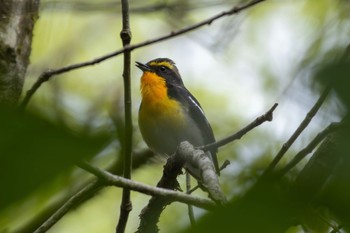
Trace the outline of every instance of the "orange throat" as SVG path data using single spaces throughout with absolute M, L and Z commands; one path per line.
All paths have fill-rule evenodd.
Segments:
M 165 101 L 163 100 L 168 99 L 167 92 L 166 84 L 165 80 L 154 73 L 148 72 L 144 72 L 143 76 L 141 78 L 141 92 L 143 101 L 146 105 L 150 104 Z
M 145 72 L 141 78 L 141 84 L 142 106 L 142 115 L 145 114 L 149 117 L 156 118 L 163 117 L 167 117 L 171 118 L 181 115 L 181 109 L 182 109 L 180 105 L 177 101 L 172 99 L 168 97 L 166 83 L 165 79 L 161 77 L 154 73 L 149 72 Z

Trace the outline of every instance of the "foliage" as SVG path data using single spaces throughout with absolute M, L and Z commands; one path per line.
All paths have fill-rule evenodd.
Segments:
M 34 114 L 26 113 L 22 113 L 7 107 L 0 107 L 0 114 L 1 129 L 0 134 L 0 154 L 1 158 L 0 183 L 6 188 L 6 192 L 2 192 L 0 206 L 1 209 L 27 196 L 44 184 L 49 182 L 55 177 L 63 171 L 71 169 L 74 164 L 82 159 L 86 159 L 90 158 L 98 152 L 106 142 L 107 137 L 102 135 L 93 137 L 86 135 L 80 135 L 69 130 L 63 126 L 58 126 L 53 124 L 41 117 Z
M 133 50 L 132 61 L 147 61 L 156 57 L 171 57 L 176 61 L 186 84 L 199 99 L 219 139 L 232 133 L 254 119 L 275 102 L 280 104 L 271 124 L 263 125 L 246 136 L 220 150 L 219 160 L 229 159 L 232 163 L 221 174 L 222 187 L 230 200 L 228 204 L 207 213 L 200 209 L 195 209 L 196 225 L 190 228 L 184 205 L 174 203 L 163 212 L 159 225 L 162 232 L 221 232 L 285 232 L 298 225 L 312 232 L 350 232 L 349 205 L 349 141 L 348 112 L 350 105 L 348 51 L 343 52 L 350 39 L 346 33 L 349 26 L 348 5 L 345 1 L 324 0 L 320 1 L 264 1 L 236 16 L 231 16 L 175 39 Z M 120 149 L 123 139 L 122 67 L 122 60 L 118 57 L 112 60 L 107 59 L 100 64 L 75 71 L 59 74 L 42 85 L 34 95 L 26 111 L 22 112 L 2 106 L 0 110 L 0 179 L 4 191 L 0 195 L 0 225 L 6 226 L 1 230 L 15 232 L 24 214 L 29 225 L 38 226 L 54 212 L 41 217 L 39 210 L 27 203 L 44 206 L 44 213 L 53 206 L 55 210 L 65 204 L 67 199 L 75 195 L 86 176 L 73 166 L 79 161 L 93 158 L 92 163 L 106 167 L 116 160 L 120 160 L 120 151 L 115 151 L 115 143 Z M 24 89 L 29 90 L 34 81 L 46 68 L 57 68 L 93 59 L 122 46 L 116 37 L 121 15 L 116 13 L 119 3 L 92 1 L 41 1 L 41 19 L 37 22 L 32 58 Z M 151 39 L 199 22 L 219 12 L 232 9 L 232 1 L 130 1 L 132 45 Z M 80 208 L 65 215 L 50 232 L 82 231 L 87 232 L 109 232 L 114 230 L 119 213 L 119 191 L 106 188 L 95 196 L 91 195 L 77 204 Z M 262 181 L 261 175 L 277 152 L 296 129 L 324 88 L 332 84 L 332 92 L 316 116 L 284 156 L 275 169 L 277 173 L 329 123 L 342 121 L 342 129 L 329 134 L 311 157 L 300 162 L 281 179 Z M 162 172 L 162 166 L 148 163 L 143 168 L 134 170 L 132 179 L 155 185 Z M 134 192 L 132 198 L 134 207 L 126 231 L 131 232 L 137 228 L 139 212 L 150 197 Z M 133 113 L 137 112 L 139 97 L 137 78 L 132 80 Z M 136 155 L 140 148 L 145 148 L 135 124 L 133 149 Z M 63 182 L 54 189 L 50 186 L 61 173 L 74 177 L 68 182 Z M 110 142 L 106 130 L 117 136 L 109 147 L 101 153 L 101 149 Z M 14 210 L 24 213 L 14 220 L 6 214 Z M 80 220 L 87 215 L 92 216 L 85 224 Z M 141 75 L 131 69 L 132 77 Z M 197 190 L 193 195 L 207 196 Z M 246 3 L 249 1 L 236 1 L 233 5 Z M 57 201 L 57 194 L 63 197 Z

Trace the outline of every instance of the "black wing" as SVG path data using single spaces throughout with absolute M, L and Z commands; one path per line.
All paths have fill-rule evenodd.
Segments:
M 203 111 L 201 106 L 195 97 L 183 86 L 178 85 L 174 86 L 168 85 L 168 93 L 169 97 L 173 98 L 183 103 L 188 110 L 188 112 L 201 131 L 203 139 L 204 137 L 205 145 L 216 141 L 211 127 Z M 216 170 L 219 175 L 219 169 L 217 157 L 216 152 L 217 154 L 217 148 L 210 150 L 213 162 Z

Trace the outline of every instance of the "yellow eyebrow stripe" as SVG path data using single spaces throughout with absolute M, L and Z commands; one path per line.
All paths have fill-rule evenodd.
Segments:
M 169 62 L 165 61 L 159 62 L 154 62 L 156 61 L 152 62 L 148 65 L 153 66 L 164 66 L 170 68 L 168 69 L 173 69 L 173 65 Z

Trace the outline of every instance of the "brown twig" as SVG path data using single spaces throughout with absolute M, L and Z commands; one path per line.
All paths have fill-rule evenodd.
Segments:
M 147 205 L 143 208 L 139 216 L 140 218 L 140 223 L 137 232 L 138 233 L 158 232 L 157 224 L 160 216 L 165 207 L 174 201 L 164 196 L 153 196 L 149 201 Z M 163 174 L 160 180 L 157 184 L 157 187 L 166 189 L 171 190 L 181 190 L 177 180 L 178 175 L 182 174 L 182 169 L 184 165 L 185 161 L 183 157 L 177 155 L 180 154 L 176 153 L 167 159 L 167 163 L 164 165 Z
M 177 181 L 177 176 L 182 174 L 182 168 L 191 165 L 191 167 L 196 167 L 200 172 L 200 179 L 201 187 L 207 191 L 212 200 L 213 200 L 218 204 L 222 204 L 226 203 L 226 198 L 222 192 L 214 166 L 212 162 L 204 151 L 196 149 L 189 142 L 185 141 L 180 143 L 175 154 L 168 159 L 163 171 L 163 175 L 160 181 L 158 182 L 157 187 L 160 187 L 173 190 L 179 189 L 179 185 Z M 154 232 L 158 232 L 158 228 L 157 225 L 159 218 L 165 207 L 174 201 L 163 196 L 153 196 L 150 200 L 147 205 L 142 211 L 140 215 L 140 223 L 137 233 Z
M 195 224 L 195 219 L 194 215 L 193 206 L 189 205 L 187 206 L 188 208 L 188 214 L 190 222 L 192 226 Z M 186 170 L 186 192 L 188 195 L 191 189 L 191 175 Z
M 62 206 L 42 224 L 39 228 L 34 231 L 34 233 L 42 233 L 46 232 L 56 223 L 69 211 L 74 207 L 76 207 L 76 204 L 84 200 L 86 197 L 91 195 L 91 193 L 94 193 L 100 190 L 103 186 L 100 182 L 96 181 L 94 181 L 89 184 L 74 195 Z
M 215 207 L 215 203 L 210 200 L 196 197 L 179 192 L 166 189 L 162 188 L 158 188 L 138 182 L 123 178 L 124 177 L 117 176 L 110 173 L 101 169 L 95 167 L 85 162 L 81 162 L 78 166 L 83 169 L 99 178 L 101 182 L 103 182 L 107 185 L 126 188 L 135 191 L 149 195 L 156 196 L 162 196 L 171 200 L 193 205 L 197 207 L 209 210 Z
M 272 121 L 273 117 L 273 113 L 276 108 L 278 105 L 276 102 L 266 113 L 261 116 L 257 118 L 251 123 L 236 133 L 230 136 L 215 142 L 199 147 L 198 148 L 198 149 L 206 151 L 214 148 L 218 148 L 231 142 L 239 139 L 252 129 L 258 126 L 266 121 Z
M 91 198 L 100 190 L 106 186 L 104 183 L 100 182 L 96 179 L 95 181 L 90 181 L 68 198 L 63 198 L 67 201 L 61 201 L 55 205 L 60 207 L 46 216 L 51 216 L 42 219 L 36 220 L 32 224 L 28 223 L 28 225 L 16 231 L 17 233 L 22 232 L 33 232 L 35 228 L 37 233 L 45 232 L 49 229 L 55 224 L 69 211 L 73 208 L 75 208 Z M 132 165 L 133 165 L 133 169 L 137 169 L 146 163 L 149 159 L 153 157 L 155 154 L 149 150 L 145 150 L 143 151 L 134 153 Z M 115 174 L 123 174 L 121 160 L 117 160 L 116 162 L 106 170 Z M 40 223 L 40 225 L 35 225 L 36 221 Z
M 278 171 L 274 173 L 271 175 L 275 178 L 279 178 L 283 176 L 291 169 L 310 153 L 311 153 L 322 140 L 331 133 L 336 131 L 342 128 L 344 128 L 344 123 L 332 123 L 322 131 L 319 133 L 317 135 L 306 147 L 297 153 L 294 157 L 285 167 Z
M 123 72 L 124 88 L 124 117 L 125 121 L 123 147 L 123 174 L 124 178 L 131 179 L 132 158 L 132 114 L 131 107 L 132 103 L 131 98 L 131 82 L 130 76 L 131 50 L 124 50 L 124 68 Z M 132 210 L 132 205 L 130 197 L 130 190 L 127 188 L 123 188 L 122 198 L 120 207 L 120 211 L 119 220 L 116 229 L 116 233 L 124 233 L 128 219 L 130 211 Z M 131 37 L 130 25 L 129 18 L 129 7 L 128 0 L 121 0 L 122 12 L 122 22 L 123 27 L 120 35 L 124 48 L 130 45 Z
M 169 158 L 163 170 L 163 175 L 157 185 L 157 187 L 166 188 L 166 189 L 175 190 L 179 189 L 179 185 L 177 181 L 177 176 L 182 174 L 182 168 L 188 163 L 195 158 L 195 150 L 193 146 L 187 142 L 181 142 L 175 154 L 170 157 Z M 157 225 L 159 218 L 165 207 L 174 201 L 164 196 L 153 196 L 149 201 L 146 207 L 144 207 L 140 215 L 140 222 L 137 233 L 158 232 L 158 228 Z M 213 174 L 216 175 L 214 167 L 212 165 Z M 203 155 L 204 153 L 202 150 L 201 152 Z
M 323 92 L 319 98 L 314 105 L 306 115 L 304 119 L 296 130 L 293 134 L 281 148 L 273 160 L 268 167 L 264 172 L 263 177 L 264 177 L 270 174 L 287 151 L 294 142 L 308 125 L 316 114 L 328 95 L 332 87 L 328 86 Z
M 229 160 L 225 160 L 221 166 L 220 166 L 219 170 L 222 171 L 230 164 L 230 161 Z M 190 194 L 199 188 L 200 188 L 199 185 L 197 185 L 192 188 L 188 190 L 185 191 L 187 192 L 185 193 Z
M 166 35 L 139 43 L 132 45 L 128 45 L 123 48 L 90 61 L 69 65 L 65 67 L 56 69 L 48 70 L 42 73 L 37 80 L 33 85 L 27 92 L 23 100 L 20 105 L 20 109 L 25 109 L 31 98 L 41 85 L 52 77 L 66 72 L 85 67 L 97 64 L 101 62 L 121 54 L 126 51 L 130 51 L 152 44 L 172 38 L 176 37 L 206 25 L 209 25 L 216 20 L 225 16 L 233 15 L 238 13 L 266 0 L 254 0 L 241 6 L 237 6 L 232 8 L 231 10 L 225 11 L 221 13 L 200 22 L 176 31 L 173 31 Z
M 341 57 L 340 61 L 344 61 L 349 58 L 350 54 L 350 45 L 349 43 L 345 50 L 342 57 Z

